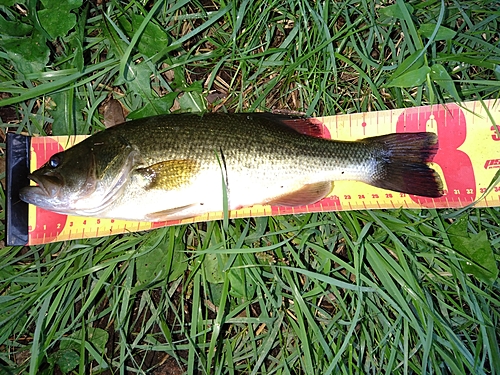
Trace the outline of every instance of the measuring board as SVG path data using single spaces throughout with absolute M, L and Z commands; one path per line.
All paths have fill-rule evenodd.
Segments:
M 403 109 L 315 118 L 311 120 L 323 124 L 325 138 L 351 140 L 397 132 L 436 132 L 439 139 L 439 149 L 431 165 L 441 176 L 444 186 L 444 195 L 439 198 L 428 198 L 393 192 L 370 186 L 361 182 L 337 181 L 331 195 L 315 204 L 297 207 L 255 206 L 229 212 L 229 218 L 237 218 L 332 211 L 370 209 L 423 208 L 461 208 L 473 203 L 485 192 L 500 165 L 500 102 L 490 101 L 428 106 Z M 26 224 L 27 234 L 25 244 L 39 244 L 146 230 L 164 226 L 223 219 L 223 212 L 216 212 L 188 219 L 154 223 L 69 216 L 54 213 L 30 205 Z M 28 160 L 30 171 L 39 168 L 54 154 L 67 148 L 84 139 L 85 135 L 73 137 L 34 137 L 30 139 Z M 488 195 L 476 203 L 476 207 L 487 207 L 500 206 L 500 186 L 496 186 Z M 10 197 L 13 208 L 25 204 L 15 197 Z M 14 176 L 27 182 L 26 176 Z

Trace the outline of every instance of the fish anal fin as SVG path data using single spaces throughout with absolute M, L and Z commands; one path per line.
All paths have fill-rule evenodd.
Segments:
M 179 160 L 170 160 L 157 163 L 143 168 L 137 169 L 137 172 L 148 182 L 147 189 L 154 189 L 173 190 L 189 184 L 200 169 L 199 163 L 193 160 L 185 159 Z
M 327 196 L 331 192 L 333 188 L 333 182 L 329 181 L 325 181 L 327 182 L 322 182 L 304 185 L 299 189 L 291 193 L 289 193 L 275 197 L 265 203 L 267 204 L 281 206 L 291 206 L 289 207 L 304 205 L 313 204 Z
M 182 211 L 194 206 L 194 204 L 190 204 L 184 206 L 172 208 L 151 213 L 147 214 L 145 218 L 146 221 L 156 222 L 159 221 L 165 221 L 173 219 L 180 219 L 192 217 L 194 215 L 186 214 L 187 215 L 178 214 Z

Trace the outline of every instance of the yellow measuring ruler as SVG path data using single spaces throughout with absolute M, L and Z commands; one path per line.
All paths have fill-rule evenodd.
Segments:
M 236 218 L 332 211 L 370 209 L 414 208 L 457 208 L 464 207 L 480 198 L 487 188 L 500 165 L 500 139 L 498 130 L 500 122 L 500 102 L 491 100 L 482 102 L 469 102 L 458 105 L 454 104 L 427 106 L 404 109 L 325 117 L 313 119 L 323 124 L 325 136 L 341 140 L 351 140 L 397 132 L 435 132 L 439 138 L 439 149 L 431 166 L 441 175 L 446 193 L 441 198 L 428 198 L 393 192 L 370 186 L 361 182 L 337 181 L 330 196 L 313 205 L 293 207 L 255 206 L 229 212 L 231 218 Z M 152 229 L 163 226 L 221 219 L 224 213 L 216 212 L 188 219 L 156 223 L 77 217 L 57 214 L 29 205 L 28 244 L 36 244 L 101 236 Z M 55 153 L 63 150 L 82 140 L 85 136 L 71 137 L 35 137 L 31 139 L 30 169 L 34 170 L 40 167 Z M 500 186 L 496 186 L 485 198 L 477 202 L 476 207 L 487 207 L 500 206 Z

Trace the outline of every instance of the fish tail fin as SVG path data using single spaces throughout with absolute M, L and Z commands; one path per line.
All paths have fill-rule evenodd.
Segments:
M 434 169 L 429 167 L 426 163 L 431 162 L 438 149 L 438 139 L 436 134 L 427 132 L 419 133 L 398 133 L 369 138 L 365 140 L 374 146 L 379 152 L 377 158 L 377 165 L 368 183 L 374 186 L 403 193 L 436 198 L 443 195 L 443 187 L 441 179 Z

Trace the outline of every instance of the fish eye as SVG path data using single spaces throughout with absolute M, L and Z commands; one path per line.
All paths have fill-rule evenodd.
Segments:
M 60 165 L 61 161 L 61 158 L 57 153 L 50 158 L 48 163 L 51 168 L 56 168 Z

